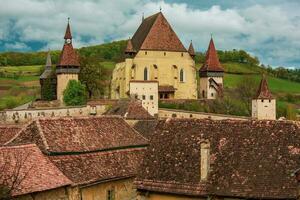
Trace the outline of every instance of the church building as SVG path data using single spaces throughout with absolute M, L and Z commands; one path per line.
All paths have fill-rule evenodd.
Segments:
M 209 99 L 215 99 L 223 95 L 223 82 L 224 70 L 220 63 L 214 43 L 213 39 L 211 38 L 208 49 L 206 55 L 205 61 L 199 71 L 200 81 L 200 98 Z
M 160 12 L 142 20 L 141 24 L 131 39 L 129 39 L 125 52 L 126 58 L 124 62 L 116 64 L 112 77 L 111 88 L 111 99 L 129 98 L 130 94 L 130 81 L 136 80 L 139 81 L 158 81 L 158 99 L 197 99 L 197 86 L 195 62 L 193 58 L 195 54 L 191 43 L 189 50 L 186 49 L 164 16 L 162 12 Z

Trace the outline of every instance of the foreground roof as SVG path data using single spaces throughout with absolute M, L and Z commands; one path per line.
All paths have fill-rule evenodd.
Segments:
M 107 115 L 119 115 L 125 118 L 126 119 L 136 119 L 140 120 L 145 119 L 153 119 L 154 117 L 142 106 L 142 102 L 138 100 L 130 100 L 128 101 L 120 101 L 116 104 L 104 114 Z
M 174 51 L 185 52 L 187 51 L 174 31 L 164 16 L 160 11 L 159 13 L 155 14 L 144 19 L 132 38 L 131 40 L 133 47 L 133 49 L 137 51 L 142 50 L 151 50 L 170 51 Z
M 53 189 L 69 185 L 71 184 L 71 181 L 61 172 L 58 169 L 46 156 L 44 156 L 37 146 L 33 144 L 28 144 L 26 145 L 14 146 L 10 146 L 0 147 L 0 155 L 1 179 L 5 179 L 11 177 L 18 177 L 12 179 L 17 182 L 11 193 L 12 196 L 17 196 L 37 192 Z M 11 188 L 12 182 L 10 180 L 8 184 Z
M 39 119 L 31 123 L 14 138 L 10 142 L 10 144 L 35 143 L 46 153 L 51 154 L 79 153 L 86 152 L 102 151 L 112 149 L 117 149 L 129 147 L 135 147 L 144 146 L 148 144 L 147 140 L 128 125 L 122 118 L 114 116 L 102 116 L 98 117 L 81 117 L 49 118 Z
M 20 126 L 10 125 L 0 125 L 0 145 L 3 145 L 14 137 L 21 129 L 21 127 Z
M 268 83 L 265 76 L 263 76 L 260 83 L 258 90 L 256 94 L 256 99 L 273 99 L 273 97 L 269 89 L 268 84 Z
M 134 147 L 130 148 L 115 150 L 110 150 L 99 152 L 88 153 L 80 154 L 60 155 L 56 156 L 49 156 L 53 163 L 72 181 L 74 185 L 82 185 L 89 184 L 97 182 L 120 179 L 132 177 L 136 176 L 137 172 L 145 151 L 146 147 Z
M 200 72 L 223 72 L 224 70 L 219 61 L 219 60 L 216 49 L 214 43 L 213 39 L 211 38 L 206 55 L 205 61 L 201 68 L 200 67 Z
M 221 121 L 186 119 L 169 119 L 165 121 L 160 121 L 156 127 L 150 139 L 150 145 L 146 153 L 136 184 L 138 189 L 151 191 L 200 196 L 211 195 L 234 197 L 266 199 L 270 198 L 275 199 L 285 199 L 296 198 L 297 194 L 297 184 L 295 178 L 291 176 L 292 172 L 300 166 L 300 130 L 299 125 L 293 122 L 277 121 L 236 121 L 227 120 Z M 200 181 L 200 142 L 208 139 L 210 146 L 210 172 L 207 181 Z

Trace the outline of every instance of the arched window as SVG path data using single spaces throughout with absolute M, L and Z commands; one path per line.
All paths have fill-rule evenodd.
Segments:
M 182 68 L 180 71 L 180 82 L 185 82 L 185 78 L 184 75 L 185 77 L 184 71 Z
M 146 66 L 144 69 L 144 80 L 148 80 L 149 76 L 148 78 L 148 68 Z

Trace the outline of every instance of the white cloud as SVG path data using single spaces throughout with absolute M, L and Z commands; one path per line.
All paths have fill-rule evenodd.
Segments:
M 23 49 L 27 50 L 30 50 L 30 46 L 29 48 L 25 43 L 15 42 L 13 43 L 6 43 L 5 46 L 7 49 L 18 50 L 25 50 Z
M 144 12 L 146 16 L 151 15 L 159 11 L 159 7 L 161 6 L 166 17 L 173 26 L 174 29 L 186 46 L 188 46 L 190 40 L 193 40 L 195 48 L 202 51 L 206 49 L 212 32 L 218 49 L 228 49 L 239 48 L 244 49 L 254 54 L 267 64 L 278 65 L 292 65 L 288 62 L 300 58 L 300 21 L 299 4 L 295 3 L 285 3 L 284 5 L 267 3 L 240 7 L 236 7 L 223 9 L 219 6 L 215 5 L 208 9 L 194 8 L 188 6 L 188 3 L 166 3 L 162 1 L 116 0 L 112 1 L 102 0 L 92 0 L 88 1 L 74 0 L 57 1 L 51 0 L 9 0 L 11 1 L 0 0 L 0 4 L 5 6 L 0 6 L 0 40 L 10 40 L 17 34 L 20 38 L 20 44 L 35 41 L 42 41 L 48 43 L 42 48 L 60 49 L 62 46 L 67 17 L 71 17 L 71 25 L 74 38 L 74 46 L 79 47 L 92 44 L 96 45 L 108 40 L 125 39 L 131 37 L 141 22 L 142 13 Z

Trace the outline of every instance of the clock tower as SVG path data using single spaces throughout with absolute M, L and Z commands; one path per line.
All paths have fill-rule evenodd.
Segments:
M 79 57 L 78 56 L 72 45 L 72 35 L 69 20 L 68 18 L 68 22 L 65 34 L 64 39 L 65 40 L 63 48 L 59 58 L 59 61 L 56 67 L 57 85 L 57 99 L 63 102 L 63 93 L 67 86 L 69 81 L 72 80 L 78 80 L 78 76 L 80 69 Z

